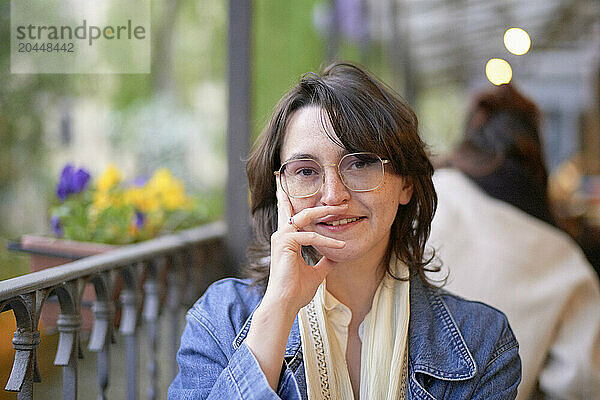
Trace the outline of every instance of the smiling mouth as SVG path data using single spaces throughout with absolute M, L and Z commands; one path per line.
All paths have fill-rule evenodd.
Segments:
M 349 223 L 357 221 L 364 218 L 365 217 L 356 217 L 352 218 L 349 218 L 338 220 L 328 222 L 324 222 L 318 223 L 329 226 L 334 226 L 345 225 Z

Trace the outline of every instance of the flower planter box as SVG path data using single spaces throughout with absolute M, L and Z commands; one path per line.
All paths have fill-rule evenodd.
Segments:
M 30 268 L 31 272 L 68 263 L 85 257 L 111 251 L 119 246 L 98 243 L 73 241 L 33 235 L 23 235 L 20 241 L 20 250 L 30 254 Z M 51 334 L 56 332 L 56 323 L 60 309 L 57 298 L 53 297 L 47 300 L 42 308 L 41 321 L 45 334 Z M 91 331 L 94 318 L 90 307 L 95 299 L 95 293 L 92 283 L 86 285 L 82 298 L 81 310 L 82 322 L 82 334 L 87 334 Z M 113 291 L 113 298 L 118 297 L 119 285 L 115 284 Z

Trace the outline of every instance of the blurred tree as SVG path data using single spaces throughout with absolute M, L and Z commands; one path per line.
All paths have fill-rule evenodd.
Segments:
M 308 71 L 318 71 L 325 57 L 325 42 L 315 31 L 313 20 L 313 9 L 318 0 L 283 2 L 279 0 L 254 0 L 253 64 L 253 85 L 252 112 L 254 137 L 262 130 L 279 98 L 293 85 L 297 82 L 301 75 Z
M 13 227 L 7 215 L 11 214 L 15 207 L 27 207 L 27 204 L 12 204 L 17 185 L 27 182 L 40 182 L 43 184 L 32 186 L 40 192 L 35 195 L 43 195 L 48 187 L 43 185 L 44 179 L 42 167 L 45 151 L 45 147 L 42 139 L 44 127 L 43 122 L 47 106 L 63 95 L 69 92 L 69 82 L 60 75 L 36 74 L 11 74 L 10 65 L 10 42 L 10 0 L 0 0 L 0 43 L 5 43 L 0 48 L 0 117 L 0 205 L 1 203 L 0 216 L 4 222 L 0 226 L 0 238 L 12 237 L 15 233 L 15 229 L 29 227 Z M 0 249 L 0 280 L 26 272 L 27 266 L 25 258 L 8 253 Z
M 10 0 L 1 0 L 0 5 L 0 42 L 6 44 L 0 47 L 0 100 L 0 196 L 12 187 L 10 186 L 21 178 L 35 173 L 43 159 L 44 149 L 42 142 L 44 107 L 69 91 L 69 83 L 62 75 L 39 74 L 11 74 L 10 67 L 10 46 L 6 45 L 10 40 Z

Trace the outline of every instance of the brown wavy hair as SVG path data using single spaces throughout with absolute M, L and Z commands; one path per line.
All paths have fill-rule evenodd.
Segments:
M 425 257 L 425 245 L 430 233 L 430 227 L 437 205 L 437 197 L 432 181 L 433 167 L 426 153 L 426 145 L 418 135 L 418 121 L 414 112 L 397 93 L 360 67 L 347 63 L 334 63 L 326 68 L 321 75 L 309 72 L 280 100 L 268 124 L 262 133 L 249 157 L 246 167 L 251 195 L 251 211 L 253 218 L 253 242 L 247 251 L 249 263 L 247 275 L 264 290 L 268 280 L 270 264 L 270 237 L 277 229 L 277 212 L 276 183 L 274 173 L 281 166 L 280 153 L 288 123 L 294 112 L 303 107 L 316 106 L 321 108 L 323 125 L 329 119 L 337 138 L 329 134 L 330 139 L 350 152 L 372 152 L 389 161 L 394 172 L 411 180 L 413 187 L 413 195 L 408 205 L 400 205 L 391 229 L 390 242 L 384 261 L 388 266 L 391 254 L 395 253 L 398 258 L 409 266 L 411 275 L 418 274 L 427 283 L 426 271 L 438 271 L 440 267 L 432 266 L 433 252 L 430 257 Z M 302 254 L 309 264 L 317 262 L 320 256 L 312 247 L 305 247 Z

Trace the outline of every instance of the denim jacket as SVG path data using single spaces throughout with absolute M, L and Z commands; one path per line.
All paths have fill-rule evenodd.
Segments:
M 410 287 L 409 364 L 407 399 L 514 399 L 521 376 L 521 364 L 518 352 L 518 344 L 504 314 L 483 303 L 468 301 L 443 291 L 429 288 L 418 278 L 412 278 Z M 168 391 L 168 399 L 307 399 L 306 383 L 298 321 L 294 322 L 287 344 L 277 392 L 271 389 L 256 359 L 246 345 L 244 340 L 249 330 L 252 314 L 261 299 L 261 294 L 246 281 L 237 279 L 225 279 L 213 284 L 187 314 L 187 324 L 181 339 L 181 346 L 177 355 L 179 372 Z

